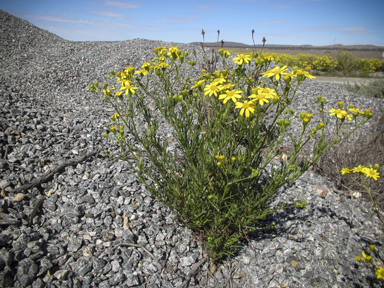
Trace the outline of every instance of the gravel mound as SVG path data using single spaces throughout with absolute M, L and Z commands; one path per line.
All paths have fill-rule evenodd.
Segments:
M 153 58 L 152 49 L 158 46 L 176 46 L 191 53 L 195 47 L 198 61 L 203 59 L 202 49 L 186 44 L 136 39 L 118 42 L 72 42 L 64 39 L 0 10 L 1 39 L 0 44 L 0 128 L 0 186 L 2 195 L 0 199 L 0 287 L 176 287 L 205 255 L 200 243 L 192 231 L 176 223 L 169 208 L 151 197 L 138 181 L 127 163 L 105 157 L 102 151 L 118 152 L 118 147 L 101 136 L 113 110 L 104 104 L 102 98 L 89 92 L 89 84 L 96 82 L 104 83 L 106 74 L 111 70 L 119 71 L 128 66 L 140 67 L 142 63 Z M 189 283 L 189 287 L 265 287 L 378 287 L 371 271 L 356 263 L 355 257 L 372 243 L 381 251 L 384 238 L 377 217 L 372 213 L 370 204 L 335 193 L 332 182 L 309 171 L 296 182 L 281 188 L 272 205 L 283 203 L 291 204 L 303 198 L 310 204 L 303 210 L 291 209 L 271 215 L 266 221 L 273 221 L 278 225 L 269 233 L 254 233 L 237 253 L 221 262 L 211 273 L 206 262 Z M 336 108 L 338 100 L 353 104 L 360 109 L 371 108 L 375 121 L 384 110 L 384 100 L 364 97 L 346 91 L 339 86 L 307 79 L 299 89 L 292 108 L 299 111 L 317 112 L 314 100 L 319 96 L 325 96 L 328 100 L 326 109 Z M 74 166 L 69 166 L 54 175 L 49 182 L 18 195 L 12 191 L 19 186 L 38 178 L 69 160 L 75 160 L 90 153 L 99 148 L 100 153 Z M 163 125 L 163 137 L 169 138 L 172 132 L 168 125 Z M 189 71 L 188 77 L 197 78 L 200 72 L 198 67 Z M 292 124 L 292 133 L 297 134 L 300 126 Z M 359 132 L 367 133 L 369 124 Z

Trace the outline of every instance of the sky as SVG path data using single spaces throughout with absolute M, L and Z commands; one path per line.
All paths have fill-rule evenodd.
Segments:
M 218 34 L 216 30 L 220 30 L 219 40 L 249 44 L 253 43 L 251 30 L 254 30 L 254 44 L 262 44 L 262 38 L 266 37 L 266 44 L 323 46 L 336 44 L 349 45 L 361 45 L 370 44 L 384 47 L 384 0 L 219 0 L 195 0 L 191 1 L 185 0 L 135 0 L 131 1 L 115 0 L 0 0 L 0 9 L 29 22 L 40 28 L 47 30 L 65 39 L 73 41 L 120 41 L 138 38 L 178 43 L 203 42 L 202 28 L 205 32 L 204 42 L 216 42 Z

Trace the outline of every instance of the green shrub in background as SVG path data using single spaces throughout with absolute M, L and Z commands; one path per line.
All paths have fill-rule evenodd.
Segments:
M 181 66 L 188 63 L 189 69 L 196 65 L 195 61 L 187 61 L 188 51 L 183 53 L 176 47 L 160 47 L 153 49 L 156 55 L 151 62 L 144 63 L 137 72 L 134 67 L 127 67 L 124 71 L 116 73 L 112 71 L 110 77 L 116 81 L 117 86 L 106 83 L 101 87 L 96 83 L 91 85 L 91 91 L 100 93 L 115 110 L 108 128 L 110 132 L 103 135 L 120 144 L 123 159 L 128 163 L 151 194 L 164 203 L 176 214 L 180 222 L 198 232 L 211 260 L 215 261 L 233 252 L 239 242 L 250 232 L 258 229 L 258 221 L 279 209 L 304 206 L 306 202 L 302 201 L 288 207 L 281 205 L 271 211 L 269 203 L 280 187 L 297 179 L 315 163 L 323 152 L 348 137 L 373 115 L 369 110 L 361 111 L 351 105 L 348 110 L 343 108 L 344 103 L 340 102 L 339 106 L 330 110 L 330 119 L 324 113 L 325 97 L 317 98 L 323 121 L 313 124 L 311 111 L 295 111 L 287 107 L 293 102 L 297 89 L 305 78 L 315 78 L 307 72 L 296 68 L 288 74 L 286 66 L 278 66 L 268 71 L 272 57 L 260 56 L 254 59 L 243 53 L 234 58 L 237 68 L 231 72 L 228 61 L 230 52 L 220 48 L 220 54 L 227 68 L 209 73 L 203 69 L 201 76 L 191 82 L 180 71 Z M 167 151 L 168 142 L 159 137 L 160 120 L 152 112 L 156 108 L 173 128 L 173 135 L 182 152 L 181 156 Z M 310 139 L 316 139 L 312 159 L 298 160 L 299 152 Z M 324 133 L 329 121 L 336 121 L 337 131 L 329 145 L 325 145 Z M 295 117 L 301 120 L 301 134 L 297 139 L 286 131 Z M 283 158 L 283 138 L 286 134 L 293 140 L 294 150 Z M 144 118 L 146 125 L 138 127 L 136 114 L 141 114 Z M 272 165 L 271 174 L 264 177 L 262 172 L 268 164 Z M 254 80 L 261 73 L 262 81 Z M 143 150 L 137 150 L 137 142 L 141 145 Z M 251 72 L 246 73 L 246 67 L 252 67 Z M 294 78 L 298 80 L 295 85 L 291 82 Z M 278 86 L 282 87 L 282 92 L 278 93 Z M 274 88 L 265 88 L 271 83 Z M 271 120 L 266 121 L 266 116 L 271 116 Z M 278 166 L 273 160 L 280 160 Z

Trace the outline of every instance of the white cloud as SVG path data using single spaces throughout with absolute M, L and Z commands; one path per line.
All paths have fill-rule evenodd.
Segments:
M 69 17 L 65 14 L 59 15 L 42 15 L 31 13 L 20 13 L 21 17 L 25 19 L 41 20 L 45 21 L 58 22 L 65 23 L 84 24 L 92 24 L 95 22 L 81 19 L 74 19 Z
M 279 9 L 283 9 L 288 8 L 291 6 L 283 5 L 278 5 L 280 4 L 274 6 L 274 7 Z
M 127 18 L 127 15 L 112 13 L 114 12 L 99 12 L 91 11 L 91 13 L 102 16 L 103 17 L 110 18 L 114 18 L 118 19 Z
M 271 24 L 287 24 L 287 22 L 282 20 L 272 20 L 270 21 L 261 21 L 262 23 Z
M 370 34 L 367 27 L 363 26 L 355 25 L 357 26 L 351 26 L 336 28 L 341 32 L 350 35 L 359 35 Z
M 213 8 L 211 6 L 207 5 L 201 5 L 199 6 L 196 7 L 200 9 L 212 10 Z
M 136 8 L 140 6 L 139 4 L 132 3 L 120 2 L 116 1 L 104 0 L 104 4 L 108 6 L 115 6 L 121 9 L 129 9 Z
M 167 18 L 148 18 L 151 20 L 158 20 L 173 23 L 183 23 L 192 22 L 200 20 L 199 18 L 185 17 L 171 17 Z

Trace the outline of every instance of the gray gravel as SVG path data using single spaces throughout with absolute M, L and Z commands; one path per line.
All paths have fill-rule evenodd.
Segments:
M 0 187 L 5 195 L 0 197 L 0 287 L 176 287 L 206 254 L 191 230 L 174 222 L 170 209 L 150 196 L 136 178 L 128 164 L 105 157 L 102 152 L 74 167 L 68 167 L 39 189 L 33 188 L 20 199 L 15 198 L 14 188 L 40 177 L 65 161 L 85 155 L 96 149 L 118 152 L 118 147 L 101 136 L 112 112 L 98 95 L 88 92 L 90 83 L 103 82 L 109 70 L 118 71 L 129 65 L 139 68 L 142 63 L 151 59 L 153 47 L 177 45 L 183 50 L 193 51 L 190 45 L 138 39 L 116 42 L 76 42 L 68 41 L 0 10 L 0 105 L 1 109 L 0 118 Z M 213 275 L 206 262 L 189 283 L 189 287 L 379 287 L 374 274 L 353 258 L 373 243 L 379 250 L 379 259 L 383 260 L 382 248 L 384 237 L 378 218 L 372 213 L 370 204 L 336 193 L 332 182 L 308 170 L 298 181 L 280 189 L 272 205 L 284 203 L 290 204 L 304 198 L 309 204 L 304 210 L 291 209 L 277 212 L 266 219 L 266 223 L 273 221 L 278 225 L 267 233 L 259 231 L 249 235 L 249 243 L 245 241 L 235 256 L 228 257 L 218 264 Z M 327 109 L 337 106 L 337 101 L 345 101 L 361 109 L 371 108 L 374 113 L 373 122 L 384 111 L 384 101 L 360 96 L 347 91 L 334 84 L 321 83 L 315 80 L 306 80 L 300 88 L 292 108 L 298 111 L 317 112 L 314 102 L 318 95 L 327 97 Z M 29 224 L 29 218 L 38 202 L 42 205 Z M 169 137 L 171 131 L 165 124 L 162 137 Z M 122 243 L 138 244 L 146 249 L 120 245 Z M 196 48 L 198 59 L 202 59 L 202 51 Z M 196 79 L 197 68 L 188 75 Z M 298 133 L 293 125 L 292 133 Z

